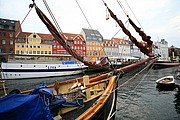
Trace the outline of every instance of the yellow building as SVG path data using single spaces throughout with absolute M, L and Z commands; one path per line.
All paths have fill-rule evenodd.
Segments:
M 52 37 L 53 39 L 52 35 L 48 34 L 43 34 L 31 33 L 24 32 L 20 33 L 20 34 L 16 40 L 15 45 L 15 54 L 22 54 L 35 55 L 39 55 L 39 54 L 43 55 L 52 54 L 52 46 L 51 41 L 52 43 Z

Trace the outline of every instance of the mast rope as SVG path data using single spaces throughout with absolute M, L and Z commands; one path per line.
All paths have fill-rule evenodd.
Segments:
M 140 25 L 143 30 L 144 30 L 137 17 L 131 8 L 127 1 L 125 0 L 126 3 L 133 15 L 137 21 L 139 25 Z M 120 6 L 120 7 L 123 6 L 122 3 L 119 1 L 121 0 L 117 0 L 118 4 L 120 4 L 121 4 Z M 126 11 L 125 15 L 129 18 L 129 16 Z M 124 6 L 123 8 L 125 9 Z M 119 3 L 119 2 L 120 2 L 120 3 Z
M 138 23 L 141 27 L 141 28 L 137 27 L 134 23 L 130 18 L 128 14 L 126 12 L 125 14 L 128 18 L 129 22 L 133 27 L 136 31 L 137 32 L 138 32 L 141 37 L 143 41 L 147 42 L 147 43 L 149 47 L 149 49 L 152 49 L 151 46 L 153 42 L 151 40 L 150 41 L 151 37 L 146 35 L 143 31 L 143 28 L 139 21 L 134 13 L 126 0 L 125 1 L 132 13 L 136 19 Z M 117 0 L 117 1 L 124 12 L 124 8 L 125 9 L 120 1 L 121 0 Z M 142 32 L 141 30 L 142 29 Z
M 82 9 L 80 5 L 77 0 L 75 0 L 77 4 L 83 15 L 89 25 L 92 30 L 93 30 L 93 29 L 85 14 Z M 94 31 L 93 32 L 95 35 Z
M 117 0 L 118 3 L 121 8 L 126 16 L 129 17 L 128 13 L 127 12 L 124 7 L 120 1 L 121 0 Z
M 156 61 L 154 60 L 151 62 L 144 68 L 139 72 L 132 77 L 124 83 L 122 85 L 118 86 L 118 88 L 123 86 L 128 83 L 128 82 L 132 80 L 139 75 L 144 71 L 150 67 L 150 69 L 148 71 L 139 82 L 134 88 L 131 93 L 127 96 L 125 100 L 123 100 L 123 104 L 124 103 L 130 98 L 139 86 L 147 75 L 149 74 L 150 70 L 152 70 L 152 69 L 154 65 L 153 63 Z M 118 111 L 119 111 L 121 106 L 118 106 L 117 112 Z M 117 100 L 118 103 L 121 103 L 122 101 L 120 102 Z M 128 106 L 130 105 L 129 103 Z
M 86 65 L 93 68 L 100 69 L 104 68 L 109 69 L 110 69 L 109 66 L 108 61 L 107 63 L 108 59 L 105 57 L 103 57 L 100 62 L 101 63 L 93 63 L 88 61 L 84 59 L 84 56 L 82 56 L 73 49 L 72 50 L 71 46 L 66 43 L 66 39 L 67 40 L 65 36 L 62 34 L 60 34 L 56 28 L 43 12 L 39 9 L 35 3 L 33 3 L 33 6 L 35 6 L 35 9 L 37 14 L 42 21 L 46 26 L 47 28 L 53 36 L 57 41 L 58 42 L 63 46 L 65 50 L 75 58 L 82 62 Z
M 75 0 L 77 4 L 83 15 L 89 25 L 89 26 L 91 29 L 96 38 L 97 38 L 97 36 L 94 31 L 89 21 L 81 7 L 77 0 Z M 102 46 L 102 50 L 103 50 L 105 56 L 108 57 L 104 49 L 104 46 Z M 111 64 L 110 60 L 108 59 L 107 59 L 110 64 Z M 108 10 L 107 9 L 107 11 L 108 11 Z M 98 40 L 98 42 L 99 42 L 99 41 Z
M 44 3 L 50 15 L 56 26 L 56 27 L 61 34 L 62 34 L 62 31 L 59 25 L 52 12 L 49 6 L 46 1 L 47 0 L 43 0 Z
M 32 3 L 31 5 L 30 3 L 29 8 L 30 8 L 28 12 L 25 16 L 20 25 L 21 26 L 18 26 L 17 30 L 18 32 L 15 37 L 16 38 L 17 38 L 21 31 L 20 29 L 23 23 L 31 11 L 33 7 Z
M 145 45 L 140 42 L 137 41 L 135 37 L 131 35 L 130 31 L 126 29 L 126 28 L 122 22 L 122 21 L 118 19 L 116 15 L 109 9 L 106 3 L 104 3 L 104 4 L 108 10 L 111 16 L 118 24 L 122 29 L 125 34 L 129 36 L 130 40 L 140 49 L 140 51 L 150 57 L 153 57 L 154 55 L 152 52 L 152 46 L 148 44 L 149 45 Z
M 131 80 L 137 76 L 137 75 L 141 75 L 139 74 L 141 73 L 148 68 L 150 67 L 148 66 L 152 65 L 144 77 L 146 77 L 148 73 L 149 73 L 153 66 L 153 64 L 155 61 L 156 60 L 152 61 L 151 60 L 151 64 L 150 62 L 149 65 L 148 65 L 137 74 L 135 75 L 131 78 L 129 79 Z M 114 116 L 117 112 L 117 111 L 121 110 L 120 109 L 118 105 L 118 109 L 115 110 L 112 114 L 110 118 Z M 133 91 L 135 91 L 142 81 L 144 79 L 142 79 L 134 89 Z M 114 90 L 110 93 L 110 94 L 114 92 L 119 89 L 120 86 L 119 86 Z M 132 93 L 122 102 L 125 103 L 125 100 L 129 99 L 129 98 L 132 94 Z M 117 102 L 119 102 L 118 99 Z M 119 80 L 119 79 L 118 78 L 118 80 Z M 127 82 L 126 81 L 126 83 L 127 83 Z M 121 86 L 122 86 L 122 85 L 121 84 Z M 130 105 L 130 104 L 129 103 L 129 105 Z M 127 108 L 127 107 L 126 106 L 126 108 Z

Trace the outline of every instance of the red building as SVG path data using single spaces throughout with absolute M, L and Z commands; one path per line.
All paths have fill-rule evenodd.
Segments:
M 85 44 L 85 40 L 83 38 L 80 34 L 64 33 L 63 33 L 66 38 L 66 42 L 69 46 L 82 56 L 85 56 L 86 50 Z M 54 39 L 53 41 L 52 48 L 52 53 L 55 54 L 60 54 L 69 55 L 69 54 L 63 47 L 63 46 L 58 43 L 59 42 Z
M 13 20 L 5 19 L 0 18 L 0 53 L 14 53 L 15 45 L 15 41 L 17 34 L 21 32 L 21 28 L 20 23 L 21 22 Z

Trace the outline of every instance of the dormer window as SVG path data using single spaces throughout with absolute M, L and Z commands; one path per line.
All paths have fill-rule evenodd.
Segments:
M 36 38 L 36 35 L 33 35 L 33 38 Z

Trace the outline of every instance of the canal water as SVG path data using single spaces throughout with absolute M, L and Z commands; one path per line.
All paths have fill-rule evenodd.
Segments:
M 158 69 L 149 69 L 144 72 L 141 74 L 135 76 L 133 75 L 127 77 L 128 75 L 123 78 L 122 79 L 121 85 L 118 92 L 117 108 L 116 119 L 119 120 L 180 120 L 180 91 L 178 94 L 178 88 L 172 91 L 159 91 L 156 87 L 156 83 L 155 81 L 160 78 L 168 75 L 172 75 L 174 76 L 177 69 L 177 67 L 170 67 L 172 68 Z M 128 79 L 128 81 L 125 85 L 125 80 L 126 82 Z M 180 84 L 180 80 L 176 82 L 179 82 Z
M 156 84 L 155 81 L 160 78 L 169 75 L 174 75 L 177 68 L 178 67 L 170 67 L 172 68 L 158 69 L 148 69 L 146 70 L 141 73 L 138 72 L 141 70 L 133 70 L 129 73 L 125 74 L 123 78 L 119 80 L 119 84 L 120 86 L 118 90 L 117 107 L 116 116 L 116 120 L 180 120 L 180 93 L 178 93 L 178 88 L 173 91 L 160 91 L 156 88 Z M 41 82 L 45 82 L 46 86 L 54 83 L 54 80 L 63 81 L 83 76 L 80 74 L 78 75 L 61 77 L 43 78 L 32 79 L 16 80 L 7 80 L 5 84 L 9 89 L 8 91 L 15 89 L 13 88 L 17 88 L 23 91 L 23 90 L 32 89 L 39 86 Z M 95 74 L 95 72 L 91 72 L 89 73 L 85 73 L 88 74 Z

